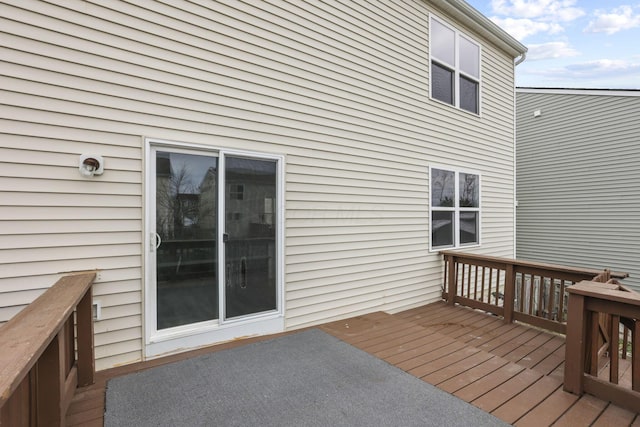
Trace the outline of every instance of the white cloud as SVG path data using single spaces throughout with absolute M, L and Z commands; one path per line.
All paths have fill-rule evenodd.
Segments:
M 573 6 L 578 2 L 575 0 L 492 0 L 491 2 L 493 13 L 500 15 L 521 18 L 540 19 L 548 21 L 556 21 L 565 22 L 572 21 L 586 14 L 582 9 Z
M 594 13 L 595 19 L 590 21 L 584 32 L 613 34 L 619 31 L 626 30 L 637 27 L 640 27 L 640 14 L 634 14 L 634 9 L 630 6 L 624 5 L 614 9 L 609 14 L 602 10 L 596 10 Z
M 572 73 L 575 77 L 588 76 L 605 73 L 610 74 L 623 74 L 627 75 L 640 72 L 640 63 L 633 63 L 623 60 L 600 59 L 598 60 L 569 65 L 565 67 L 568 72 Z
M 518 40 L 522 40 L 529 36 L 539 33 L 556 34 L 563 31 L 563 27 L 556 23 L 541 22 L 528 19 L 523 19 L 503 18 L 493 17 L 490 19 L 507 32 Z
M 525 74 L 531 76 L 535 76 L 536 85 L 540 86 L 559 87 L 591 87 L 636 89 L 640 89 L 637 82 L 640 82 L 640 62 L 633 62 L 622 60 L 601 59 L 599 60 L 577 63 L 558 68 L 528 69 Z M 527 80 L 527 76 L 522 76 L 523 80 Z
M 580 52 L 571 47 L 567 42 L 559 41 L 561 42 L 552 42 L 540 44 L 528 44 L 527 61 L 534 61 L 538 60 L 562 58 L 571 57 L 580 55 Z
M 582 9 L 574 7 L 576 0 L 491 0 L 492 10 L 497 16 L 490 18 L 517 39 L 521 41 L 527 37 L 541 33 L 556 34 L 564 31 L 563 23 L 572 21 L 586 14 Z

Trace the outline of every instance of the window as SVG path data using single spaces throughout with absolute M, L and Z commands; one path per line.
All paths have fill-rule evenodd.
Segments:
M 480 66 L 480 45 L 456 30 L 431 16 L 430 22 L 431 90 L 431 97 L 438 100 L 473 113 L 479 114 Z
M 230 184 L 229 187 L 229 196 L 230 200 L 244 200 L 244 184 Z
M 480 244 L 480 175 L 472 173 L 433 167 L 430 170 L 430 204 L 431 240 L 430 245 L 432 249 L 453 248 L 476 245 Z

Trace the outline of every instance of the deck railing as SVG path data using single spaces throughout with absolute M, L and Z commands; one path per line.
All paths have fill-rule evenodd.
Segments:
M 91 285 L 95 277 L 95 272 L 66 275 L 0 328 L 0 426 L 55 426 L 64 425 L 64 418 L 77 386 L 90 384 L 94 382 L 95 365 L 93 339 L 92 300 Z
M 640 409 L 640 326 L 637 322 L 640 318 L 640 294 L 629 290 L 613 280 L 608 283 L 585 281 L 579 283 L 569 289 L 569 313 L 566 343 L 566 360 L 565 369 L 564 390 L 580 395 L 585 392 L 634 411 Z M 621 374 L 621 360 L 630 358 L 631 384 L 620 384 Z M 602 369 L 603 359 L 609 365 Z
M 450 251 L 442 251 L 445 262 L 443 297 L 452 305 L 456 303 L 489 312 L 501 316 L 509 323 L 516 320 L 559 333 L 566 333 L 568 288 L 576 283 L 585 280 L 591 280 L 600 275 L 618 279 L 625 278 L 627 274 L 591 269 L 570 267 Z

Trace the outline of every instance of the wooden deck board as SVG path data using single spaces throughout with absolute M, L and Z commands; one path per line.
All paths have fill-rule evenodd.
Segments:
M 562 390 L 562 375 L 564 368 L 564 337 L 518 324 L 505 324 L 500 318 L 460 306 L 451 306 L 439 302 L 394 314 L 378 312 L 321 325 L 320 329 L 400 368 L 421 379 L 463 399 L 509 423 L 517 426 L 582 425 L 640 426 L 640 416 L 587 395 L 579 398 Z M 103 422 L 105 387 L 110 378 L 210 352 L 222 350 L 274 337 L 266 336 L 231 342 L 147 362 L 134 364 L 96 373 L 96 384 L 77 391 L 67 415 L 67 423 L 71 426 L 101 426 Z
M 542 402 L 562 386 L 562 381 L 548 376 L 543 376 L 537 381 L 515 396 L 494 410 L 492 414 L 508 423 L 513 424 Z
M 584 395 L 566 412 L 557 420 L 554 426 L 559 427 L 589 426 L 597 420 L 607 406 L 607 403 L 592 396 L 588 395 Z
M 524 370 L 525 368 L 512 363 L 507 363 L 491 373 L 491 375 L 487 375 L 483 377 L 455 392 L 454 395 L 468 402 L 471 402 L 506 382 Z
M 545 342 L 540 346 L 530 353 L 525 357 L 517 362 L 519 365 L 524 366 L 528 368 L 532 368 L 540 363 L 545 359 L 550 356 L 559 348 L 564 344 L 564 337 L 555 336 Z
M 465 330 L 464 333 L 458 334 L 452 334 L 451 336 L 456 338 L 456 339 L 467 343 L 470 345 L 476 346 L 476 341 L 481 339 L 486 332 L 484 331 L 494 329 L 502 325 L 504 323 L 502 321 L 492 316 L 483 316 L 487 318 L 485 319 L 479 318 L 471 327 L 471 330 Z
M 505 360 L 495 356 L 492 356 L 491 358 L 458 375 L 438 384 L 438 387 L 452 394 L 474 382 L 498 370 L 509 363 Z
M 577 396 L 565 392 L 559 387 L 555 392 L 550 395 L 538 405 L 533 408 L 521 418 L 513 424 L 517 427 L 529 427 L 550 426 L 579 399 Z
M 413 321 L 419 324 L 421 319 L 425 319 L 439 316 L 443 313 L 446 315 L 458 309 L 458 306 L 450 306 L 443 301 L 439 301 L 428 306 L 422 306 L 397 313 L 393 316 L 400 318 Z
M 447 366 L 423 376 L 420 378 L 434 385 L 437 385 L 447 380 L 463 373 L 485 362 L 494 357 L 490 353 L 479 351 L 469 356 L 465 355 L 465 357 L 460 360 L 456 360 Z
M 381 312 L 375 312 L 370 318 L 361 316 L 354 318 L 325 325 L 324 329 L 343 339 L 353 345 L 369 340 L 373 337 L 379 337 L 394 331 L 400 321 L 392 316 Z
M 493 354 L 503 357 L 512 352 L 532 339 L 541 334 L 541 332 L 533 329 L 529 329 L 519 335 L 513 339 L 506 342 L 504 342 L 492 350 Z
M 522 335 L 527 332 L 527 329 L 518 325 L 505 325 L 503 324 L 497 329 L 495 334 L 491 335 L 488 334 L 479 340 L 474 345 L 484 350 L 492 352 L 498 349 L 504 345 L 514 340 L 516 340 Z M 499 355 L 497 352 L 493 354 Z
M 592 427 L 603 427 L 616 426 L 631 425 L 636 415 L 630 411 L 613 405 L 609 405 L 600 416 L 593 424 Z
M 409 371 L 451 353 L 462 350 L 466 347 L 464 343 L 460 343 L 449 339 L 449 342 L 437 348 L 433 348 L 427 345 L 420 348 L 423 353 L 417 356 L 399 363 L 393 362 L 396 366 L 406 371 Z
M 387 349 L 404 343 L 413 341 L 425 336 L 425 329 L 417 325 L 410 326 L 398 333 L 394 333 L 391 331 L 384 335 L 379 336 L 376 338 L 363 342 L 357 343 L 358 347 L 368 352 L 373 353 Z
M 477 331 L 478 335 L 471 345 L 489 351 L 499 348 L 503 344 L 516 337 L 522 330 L 519 325 L 511 324 L 505 324 L 504 322 L 500 322 L 493 328 L 483 328 Z
M 407 341 L 375 352 L 375 355 L 380 358 L 384 359 L 393 364 L 402 362 L 417 356 L 424 352 L 423 348 L 430 345 L 430 343 L 436 343 L 436 345 L 450 342 L 450 338 L 436 333 L 430 333 L 425 330 L 425 335 L 421 338 L 410 341 Z
M 511 399 L 515 396 L 521 393 L 543 377 L 541 375 L 529 370 L 524 370 L 519 373 L 499 386 L 484 394 L 471 402 L 471 403 L 487 412 L 491 413 Z
M 375 352 L 376 356 L 384 359 L 397 357 L 399 361 L 408 359 L 413 354 L 417 355 L 420 347 L 445 340 L 449 338 L 444 336 L 423 328 L 421 336 L 415 337 L 407 337 L 401 341 L 390 341 L 392 345 L 385 348 L 382 347 Z M 390 363 L 394 363 L 391 360 Z
M 427 363 L 421 365 L 407 372 L 419 378 L 421 378 L 432 373 L 437 372 L 447 367 L 453 363 L 466 359 L 481 351 L 472 347 L 465 346 L 459 350 L 451 352 Z
M 563 369 L 558 369 L 564 365 L 565 351 L 564 341 L 560 347 L 559 347 L 552 353 L 531 368 L 534 370 L 540 372 L 545 375 L 556 375 L 560 372 L 559 378 L 563 378 Z
M 535 351 L 554 337 L 547 333 L 540 333 L 534 337 L 530 340 L 522 344 L 507 354 L 503 356 L 506 359 L 515 363 L 520 363 L 521 361 L 525 361 L 528 356 Z

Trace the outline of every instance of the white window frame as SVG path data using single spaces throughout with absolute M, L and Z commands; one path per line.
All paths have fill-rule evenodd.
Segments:
M 481 246 L 482 238 L 482 175 L 478 171 L 453 167 L 444 165 L 434 165 L 429 165 L 429 185 L 428 189 L 429 203 L 429 252 L 435 252 L 447 249 L 454 249 L 476 247 Z M 432 201 L 432 186 L 433 182 L 432 173 L 433 169 L 449 171 L 454 173 L 454 181 L 455 185 L 454 198 L 455 203 L 453 207 L 434 207 Z M 432 230 L 433 232 L 432 221 L 434 211 L 443 211 L 454 212 L 453 229 L 453 245 L 439 246 L 433 246 Z M 459 177 L 460 173 L 476 175 L 478 178 L 478 207 L 460 207 L 459 186 Z M 478 213 L 477 238 L 477 242 L 460 244 L 460 211 L 466 212 L 471 211 Z
M 439 17 L 429 13 L 429 95 L 431 99 L 442 104 L 452 106 L 467 113 L 479 116 L 481 115 L 482 105 L 482 45 L 473 38 L 458 29 Z M 432 36 L 431 32 L 433 27 L 432 23 L 435 19 L 442 26 L 446 27 L 454 32 L 454 64 L 450 64 L 435 57 L 431 46 Z M 443 67 L 452 70 L 454 74 L 453 91 L 453 105 L 433 97 L 432 89 L 433 87 L 433 63 L 434 61 Z M 469 42 L 478 47 L 478 78 L 460 70 L 460 55 L 459 41 L 462 36 Z M 478 83 L 478 87 L 477 100 L 478 104 L 477 113 L 460 107 L 460 78 L 461 76 Z

